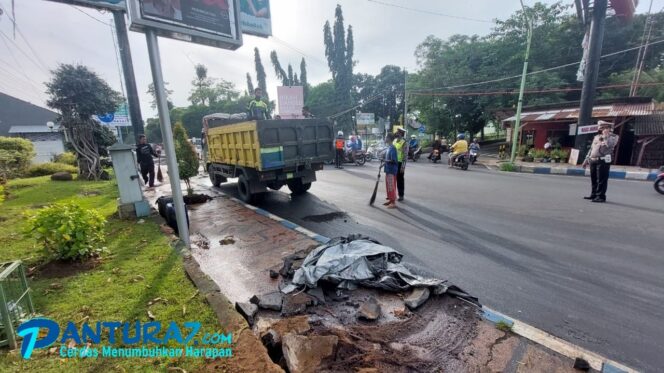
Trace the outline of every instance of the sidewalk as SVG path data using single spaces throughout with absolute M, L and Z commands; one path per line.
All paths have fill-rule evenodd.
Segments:
M 515 162 L 516 169 L 514 172 L 561 175 L 574 176 L 590 176 L 590 170 L 564 163 L 546 163 L 524 162 L 517 160 Z M 654 169 L 647 169 L 631 166 L 620 166 L 612 165 L 609 177 L 613 179 L 624 179 L 648 181 L 654 181 L 661 171 Z M 477 163 L 484 165 L 488 168 L 496 170 L 500 170 L 500 163 L 507 163 L 507 160 L 501 160 L 490 155 L 485 155 Z
M 323 356 L 323 349 L 302 349 L 311 370 L 376 372 L 381 371 L 428 371 L 439 369 L 447 371 L 510 372 L 574 372 L 574 357 L 582 357 L 590 363 L 591 371 L 614 372 L 632 371 L 627 368 L 565 342 L 532 327 L 485 308 L 478 308 L 450 296 L 433 296 L 421 307 L 411 312 L 404 305 L 402 295 L 361 289 L 348 293 L 344 299 L 329 298 L 326 293 L 318 306 L 308 304 L 295 316 L 285 316 L 273 311 L 260 311 L 250 327 L 245 322 L 230 360 L 214 360 L 209 363 L 210 370 L 220 366 L 231 372 L 282 372 L 284 356 L 273 363 L 274 351 L 263 346 L 273 344 L 272 335 L 275 331 L 291 340 L 318 341 L 322 338 L 334 339 L 334 347 Z M 187 272 L 218 314 L 221 324 L 237 320 L 239 314 L 231 306 L 238 302 L 248 302 L 253 295 L 278 294 L 280 282 L 275 273 L 284 265 L 284 258 L 295 253 L 305 253 L 328 239 L 260 209 L 243 203 L 210 187 L 202 174 L 191 182 L 197 192 L 209 194 L 214 200 L 189 208 L 190 228 L 193 245 L 185 260 Z M 379 320 L 369 323 L 357 320 L 358 306 L 371 298 L 377 299 L 384 312 Z M 159 195 L 170 194 L 167 182 L 148 196 L 153 202 Z

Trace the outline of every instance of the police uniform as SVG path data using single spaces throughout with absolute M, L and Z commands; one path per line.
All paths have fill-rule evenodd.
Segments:
M 403 137 L 398 137 L 392 142 L 397 151 L 397 155 L 398 171 L 396 179 L 397 183 L 398 199 L 399 201 L 403 201 L 405 192 L 405 164 L 407 159 L 408 149 L 408 144 Z
M 618 142 L 619 136 L 613 133 L 606 136 L 602 133 L 604 129 L 612 129 L 612 123 L 600 121 L 598 133 L 593 139 L 590 150 L 584 162 L 584 166 L 586 165 L 590 167 L 591 185 L 592 190 L 590 195 L 583 198 L 596 202 L 605 202 L 611 163 L 614 149 Z

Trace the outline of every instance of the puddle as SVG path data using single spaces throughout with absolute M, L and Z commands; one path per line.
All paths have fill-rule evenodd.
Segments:
M 337 219 L 344 219 L 345 223 L 348 218 L 347 213 L 339 211 L 333 212 L 324 214 L 314 215 L 309 215 L 302 218 L 302 220 L 312 222 L 318 223 L 327 222 Z

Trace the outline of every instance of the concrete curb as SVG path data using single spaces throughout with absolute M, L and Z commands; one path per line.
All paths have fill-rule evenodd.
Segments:
M 511 326 L 512 332 L 529 340 L 552 350 L 573 360 L 578 357 L 583 358 L 589 362 L 592 368 L 603 373 L 637 373 L 639 372 L 624 365 L 565 341 L 546 332 L 516 319 L 511 318 L 499 312 L 486 307 L 482 306 L 483 316 L 485 319 L 495 324 L 501 321 Z M 321 243 L 327 243 L 330 238 L 317 234 L 298 225 L 260 208 L 253 206 L 233 197 L 228 197 L 232 200 L 254 211 L 259 214 L 278 222 L 285 227 L 307 236 Z
M 548 174 L 572 176 L 590 176 L 590 170 L 588 169 L 567 167 L 545 166 L 540 166 L 520 165 L 516 164 L 514 172 L 541 174 Z M 611 170 L 608 178 L 615 179 L 635 180 L 648 181 L 654 181 L 659 173 L 658 171 L 641 172 L 635 171 Z M 488 167 L 499 170 L 499 165 L 486 166 Z

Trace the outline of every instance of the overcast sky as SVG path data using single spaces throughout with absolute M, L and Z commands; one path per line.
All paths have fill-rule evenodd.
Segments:
M 245 35 L 243 46 L 235 51 L 231 51 L 160 38 L 160 44 L 164 78 L 174 92 L 172 98 L 176 106 L 186 106 L 196 63 L 207 65 L 209 77 L 231 80 L 241 92 L 246 89 L 246 71 L 255 76 L 253 61 L 253 48 L 259 47 L 267 74 L 270 97 L 276 97 L 277 80 L 269 59 L 269 51 L 276 50 L 284 67 L 290 61 L 299 72 L 299 61 L 304 56 L 307 60 L 309 83 L 316 84 L 331 78 L 325 59 L 322 28 L 326 20 L 333 22 L 335 5 L 342 4 L 346 25 L 353 25 L 355 46 L 356 72 L 376 74 L 386 63 L 403 66 L 412 71 L 416 68 L 414 53 L 416 46 L 431 34 L 443 38 L 456 34 L 488 34 L 493 24 L 481 20 L 504 19 L 520 7 L 519 0 L 476 0 L 460 2 L 455 0 L 271 0 L 273 38 L 266 39 Z M 110 25 L 113 16 L 88 8 L 80 8 L 44 0 L 15 0 L 15 13 L 18 30 L 16 39 L 10 42 L 0 36 L 0 91 L 44 107 L 46 96 L 43 82 L 49 80 L 49 70 L 61 63 L 78 63 L 90 67 L 117 90 L 121 91 L 121 80 Z M 151 78 L 144 34 L 130 31 L 129 35 L 134 66 L 144 119 L 156 115 L 146 91 Z M 0 31 L 12 40 L 11 0 L 0 0 L 0 6 L 6 13 L 0 17 Z M 641 0 L 637 10 L 640 14 L 647 12 L 649 0 Z M 654 0 L 653 11 L 658 11 L 664 7 L 664 0 Z M 402 9 L 397 6 L 421 9 L 430 13 Z M 441 14 L 456 16 L 461 18 L 446 17 Z M 524 0 L 527 5 L 534 1 Z M 29 41 L 29 46 L 20 34 Z

